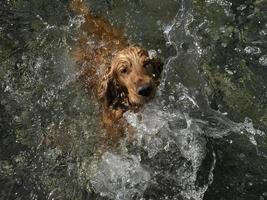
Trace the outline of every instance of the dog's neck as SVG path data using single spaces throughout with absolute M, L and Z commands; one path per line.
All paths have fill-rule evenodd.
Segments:
M 121 118 L 122 118 L 124 113 L 128 111 L 135 112 L 133 113 L 139 112 L 142 108 L 144 106 L 140 105 L 132 104 L 126 96 L 124 97 L 126 98 L 122 98 L 114 101 L 115 102 L 104 111 L 106 113 L 110 113 L 106 115 L 113 120 L 111 121 L 117 121 Z

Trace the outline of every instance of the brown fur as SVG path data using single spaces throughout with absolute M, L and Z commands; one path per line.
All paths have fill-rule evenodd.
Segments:
M 83 15 L 85 21 L 80 28 L 80 34 L 77 41 L 77 44 L 73 52 L 74 58 L 81 67 L 81 73 L 80 78 L 89 91 L 94 95 L 99 102 L 103 115 L 103 123 L 107 130 L 109 137 L 116 140 L 121 136 L 122 130 L 129 129 L 121 119 L 124 112 L 128 110 L 135 111 L 154 96 L 156 88 L 159 82 L 160 74 L 162 70 L 162 64 L 159 59 L 149 58 L 148 51 L 136 46 L 130 46 L 120 30 L 112 26 L 105 19 L 92 15 L 82 0 L 73 0 L 70 7 L 77 15 Z M 145 92 L 140 92 L 143 87 L 150 88 Z

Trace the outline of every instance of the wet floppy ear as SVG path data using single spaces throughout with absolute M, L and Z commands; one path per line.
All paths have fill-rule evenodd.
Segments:
M 111 106 L 118 98 L 120 95 L 116 82 L 116 81 L 112 75 L 113 74 L 107 74 L 103 79 L 98 90 L 98 97 L 101 102 L 107 107 Z
M 162 70 L 163 70 L 163 64 L 160 59 L 161 58 L 157 57 L 157 54 L 155 50 L 150 50 L 149 49 L 148 54 L 150 61 L 151 66 L 152 64 L 152 73 L 155 78 L 156 79 L 160 79 Z
M 161 73 L 163 69 L 163 64 L 159 58 L 152 58 L 151 61 L 153 68 L 153 72 L 152 72 L 155 78 L 158 79 L 161 77 Z

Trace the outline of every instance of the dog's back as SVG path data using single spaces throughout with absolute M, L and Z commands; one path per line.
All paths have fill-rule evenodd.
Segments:
M 83 0 L 72 0 L 70 7 L 73 12 L 77 15 L 83 15 L 85 22 L 81 25 L 77 43 L 73 51 L 73 56 L 76 61 L 81 67 L 81 72 L 80 77 L 82 81 L 88 89 L 95 96 L 97 92 L 97 86 L 101 79 L 101 74 L 104 74 L 104 71 L 109 69 L 111 62 L 114 53 L 128 46 L 128 42 L 123 36 L 122 32 L 118 28 L 112 27 L 108 21 L 100 17 L 96 16 L 91 13 Z
M 79 77 L 81 81 L 87 89 L 89 93 L 97 98 L 98 87 L 105 73 L 110 70 L 112 57 L 113 57 L 115 53 L 123 49 L 128 46 L 128 42 L 123 36 L 122 32 L 117 28 L 113 27 L 108 21 L 91 13 L 83 0 L 72 0 L 70 4 L 70 8 L 74 14 L 83 16 L 85 22 L 80 27 L 76 43 L 73 49 L 72 54 L 73 58 L 81 68 Z M 115 146 L 123 134 L 127 123 L 120 121 L 115 124 L 113 122 L 114 112 L 107 116 L 107 113 L 102 113 L 102 121 L 106 131 L 106 136 L 100 141 L 101 149 L 103 150 L 109 147 Z
M 129 110 L 137 112 L 142 106 L 146 102 L 154 96 L 156 87 L 158 84 L 162 67 L 162 63 L 157 59 L 151 58 L 146 50 L 136 46 L 130 46 L 120 30 L 114 27 L 106 20 L 100 17 L 94 16 L 89 10 L 83 0 L 72 0 L 70 8 L 75 14 L 83 16 L 85 21 L 81 26 L 79 35 L 77 40 L 77 44 L 73 51 L 74 58 L 81 67 L 81 71 L 80 78 L 87 88 L 91 95 L 94 95 L 98 101 L 100 109 L 102 113 L 102 120 L 106 133 L 103 143 L 112 146 L 117 145 L 119 140 L 124 134 L 131 135 L 134 131 L 123 117 L 123 113 Z

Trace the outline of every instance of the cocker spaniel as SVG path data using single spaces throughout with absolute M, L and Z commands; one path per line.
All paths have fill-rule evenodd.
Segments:
M 103 114 L 103 124 L 108 130 L 110 136 L 117 138 L 113 135 L 117 135 L 118 131 L 113 129 L 116 125 L 121 126 L 120 120 L 124 112 L 129 110 L 133 111 L 137 111 L 155 95 L 156 88 L 158 85 L 163 65 L 159 58 L 150 56 L 148 51 L 137 46 L 130 45 L 119 29 L 114 27 L 106 20 L 90 13 L 85 3 L 81 0 L 72 0 L 70 8 L 77 15 L 83 15 L 83 22 L 80 27 L 80 33 L 78 37 L 77 44 L 73 51 L 74 58 L 81 67 L 81 79 L 85 86 L 95 96 L 98 101 Z
M 111 113 L 111 119 L 113 122 L 120 118 L 125 111 L 130 110 L 135 111 L 139 109 L 143 104 L 147 102 L 154 96 L 156 88 L 159 83 L 159 79 L 161 72 L 162 68 L 162 64 L 158 59 L 154 58 L 151 59 L 147 51 L 139 47 L 134 47 L 129 47 L 122 50 L 117 53 L 112 60 L 111 65 L 108 69 L 101 82 L 98 92 L 98 97 L 105 110 L 105 113 Z

